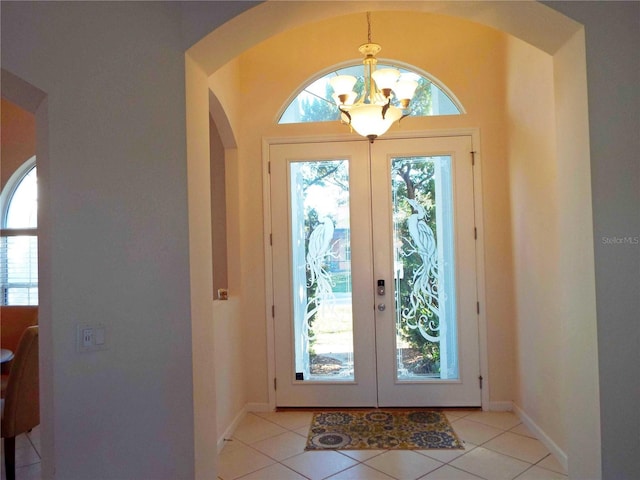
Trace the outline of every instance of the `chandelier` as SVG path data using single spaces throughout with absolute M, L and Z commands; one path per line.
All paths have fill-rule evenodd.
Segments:
M 408 107 L 418 85 L 416 81 L 402 74 L 396 68 L 385 68 L 376 70 L 377 61 L 376 56 L 381 50 L 381 45 L 371 42 L 371 28 L 370 13 L 367 11 L 368 43 L 359 46 L 359 50 L 364 57 L 364 86 L 362 95 L 358 98 L 356 93 L 353 89 L 357 81 L 356 77 L 349 75 L 339 75 L 331 78 L 330 85 L 334 92 L 332 96 L 341 113 L 341 119 L 360 135 L 369 139 L 371 143 L 379 136 L 385 133 L 393 123 L 408 115 Z M 400 108 L 392 104 L 394 96 L 398 101 Z

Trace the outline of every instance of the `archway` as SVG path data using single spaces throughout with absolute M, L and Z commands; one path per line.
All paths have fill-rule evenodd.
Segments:
M 40 370 L 40 406 L 42 454 L 42 471 L 44 476 L 51 476 L 53 472 L 54 444 L 53 416 L 53 330 L 51 308 L 51 282 L 50 278 L 51 266 L 51 257 L 48 251 L 50 243 L 50 225 L 45 222 L 39 222 L 38 230 L 39 244 L 38 276 L 39 288 L 38 322 L 39 326 Z M 39 176 L 50 179 L 48 155 L 48 111 L 46 93 L 11 73 L 3 69 L 1 81 L 3 97 L 35 116 L 35 139 Z M 39 219 L 50 219 L 47 184 L 45 183 L 38 186 L 40 201 L 38 208 Z
M 557 167 L 558 182 L 563 182 L 572 170 L 589 171 L 586 123 L 586 88 L 583 35 L 580 26 L 542 5 L 531 2 L 508 5 L 481 3 L 480 4 L 427 3 L 394 3 L 394 10 L 410 10 L 443 14 L 474 21 L 496 28 L 528 42 L 552 56 L 556 93 L 571 90 L 576 94 L 564 97 L 570 105 L 555 106 L 557 147 L 555 152 L 562 160 Z M 572 273 L 570 265 L 580 262 L 581 254 L 592 245 L 591 215 L 572 206 L 590 204 L 590 185 L 585 181 L 560 190 L 556 211 L 555 254 L 562 259 L 558 274 L 566 284 L 576 285 L 573 293 L 556 303 L 556 313 L 566 317 L 565 333 L 579 328 L 587 340 L 586 344 L 570 346 L 563 378 L 572 383 L 558 403 L 566 407 L 571 404 L 571 399 L 584 395 L 593 400 L 588 409 L 593 423 L 584 422 L 584 412 L 579 416 L 568 409 L 564 413 L 568 419 L 564 432 L 567 456 L 572 459 L 573 476 L 589 476 L 588 472 L 599 472 L 599 431 L 597 404 L 597 372 L 594 364 L 590 381 L 584 371 L 577 378 L 571 374 L 580 371 L 595 344 L 595 315 L 593 307 L 593 273 L 585 280 Z M 276 2 L 261 5 L 250 10 L 217 29 L 187 52 L 187 119 L 202 118 L 202 106 L 197 104 L 207 95 L 210 75 L 247 48 L 281 32 L 313 22 L 348 13 L 383 10 L 379 4 L 343 3 L 339 5 L 307 3 L 281 5 Z M 203 351 L 196 336 L 207 330 L 199 315 L 204 304 L 205 296 L 194 295 L 192 304 L 194 341 L 194 356 Z M 192 150 L 187 154 L 190 171 L 197 172 L 202 166 L 194 155 L 203 129 L 196 121 L 189 126 L 187 133 Z M 191 223 L 192 255 L 201 251 L 206 242 L 203 225 L 195 217 Z M 196 419 L 211 417 L 206 411 L 209 402 L 196 396 Z M 574 251 L 562 238 L 576 238 L 572 231 L 584 232 L 584 242 Z M 190 172 L 190 207 L 200 205 L 195 197 L 200 185 L 194 181 Z M 579 450 L 574 438 L 592 438 L 590 448 Z M 195 370 L 196 392 L 198 382 L 207 383 Z M 586 324 L 578 322 L 581 311 L 589 320 Z M 202 272 L 192 266 L 192 279 Z M 576 89 L 575 77 L 582 79 Z M 206 445 L 196 443 L 196 451 Z M 588 302 L 581 302 L 585 292 Z M 196 464 L 197 471 L 206 466 Z

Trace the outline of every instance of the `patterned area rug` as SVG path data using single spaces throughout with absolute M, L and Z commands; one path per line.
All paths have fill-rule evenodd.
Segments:
M 443 412 L 428 410 L 382 410 L 374 409 L 361 411 L 331 411 L 314 413 L 305 450 L 340 449 L 459 449 L 464 448 Z

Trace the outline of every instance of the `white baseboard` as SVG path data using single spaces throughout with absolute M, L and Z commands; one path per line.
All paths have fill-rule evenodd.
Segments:
M 269 407 L 269 403 L 247 403 L 245 406 L 245 410 L 248 412 L 269 412 L 273 411 L 273 408 Z
M 483 406 L 483 410 L 488 411 L 495 411 L 510 412 L 514 410 L 513 402 L 509 401 L 492 401 L 487 404 Z
M 237 427 L 248 412 L 269 412 L 273 410 L 268 403 L 247 403 L 236 416 L 220 438 L 218 438 L 217 445 L 217 450 L 219 454 L 226 443 L 224 439 L 230 439 L 233 435 Z
M 539 441 L 543 443 L 564 469 L 566 472 L 568 469 L 568 459 L 566 454 L 531 418 L 521 409 L 516 405 L 514 405 L 514 411 L 529 430 L 536 436 Z
M 225 439 L 229 439 L 232 437 L 235 430 L 246 414 L 247 412 L 247 407 L 245 406 L 236 416 L 232 422 L 219 439 L 218 437 L 217 446 L 217 450 L 218 454 L 221 452 L 225 444 Z

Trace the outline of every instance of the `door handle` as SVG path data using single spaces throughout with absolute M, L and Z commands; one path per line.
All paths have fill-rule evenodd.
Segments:
M 381 312 L 385 310 L 386 309 L 386 305 L 384 303 L 380 303 L 379 305 L 378 303 L 377 309 Z

